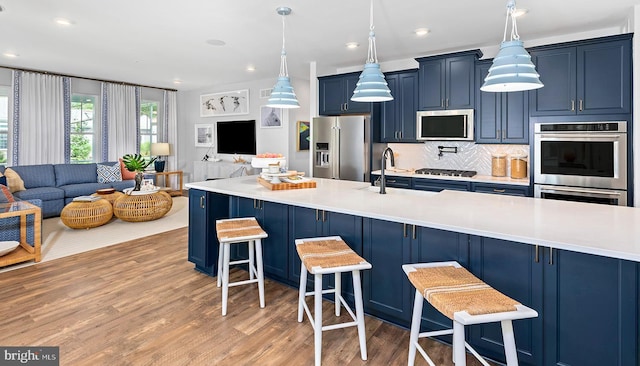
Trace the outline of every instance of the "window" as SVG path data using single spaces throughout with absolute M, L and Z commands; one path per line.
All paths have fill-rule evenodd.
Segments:
M 140 154 L 145 157 L 150 157 L 150 144 L 158 141 L 158 107 L 159 103 L 156 101 L 147 101 L 143 100 L 141 104 L 140 113 Z
M 71 104 L 70 158 L 70 163 L 87 163 L 92 162 L 95 154 L 94 144 L 95 138 L 95 126 L 94 119 L 95 103 L 96 97 L 87 95 L 73 94 Z
M 10 88 L 4 86 L 0 88 L 0 163 L 5 164 L 7 163 L 8 150 L 8 124 L 9 94 Z

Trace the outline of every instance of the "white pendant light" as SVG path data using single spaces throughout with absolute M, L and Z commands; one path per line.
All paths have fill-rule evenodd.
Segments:
M 531 57 L 525 49 L 517 31 L 516 19 L 515 15 L 516 9 L 514 0 L 509 0 L 507 4 L 507 16 L 505 24 L 504 35 L 498 54 L 494 59 L 484 83 L 480 90 L 487 92 L 506 92 L 523 91 L 537 89 L 545 86 L 540 81 L 534 65 L 531 61 Z M 511 36 L 509 41 L 506 40 L 507 30 L 510 18 L 512 23 Z
M 355 102 L 380 102 L 389 101 L 394 99 L 389 89 L 386 81 L 378 63 L 373 22 L 373 0 L 371 0 L 370 13 L 370 26 L 368 54 L 366 63 L 357 83 L 351 100 Z
M 282 46 L 280 71 L 278 79 L 272 90 L 272 91 L 267 103 L 267 107 L 278 108 L 299 108 L 300 106 L 292 86 L 291 87 L 288 71 L 285 47 L 285 16 L 291 14 L 291 8 L 285 7 L 280 7 L 275 10 L 282 16 Z

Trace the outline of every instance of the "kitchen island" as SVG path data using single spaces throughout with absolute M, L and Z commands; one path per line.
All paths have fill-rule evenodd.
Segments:
M 212 219 L 235 216 L 256 216 L 270 236 L 265 243 L 265 272 L 273 279 L 296 287 L 299 264 L 293 245 L 294 238 L 325 235 L 341 235 L 349 245 L 373 264 L 373 269 L 364 275 L 365 312 L 404 327 L 409 325 L 413 292 L 401 269 L 402 263 L 448 260 L 456 260 L 492 286 L 538 311 L 541 317 L 515 322 L 519 358 L 522 365 L 638 365 L 638 263 L 640 259 L 640 210 L 635 208 L 451 191 L 437 193 L 389 188 L 386 195 L 381 195 L 367 183 L 316 179 L 317 188 L 282 191 L 271 191 L 257 183 L 256 177 L 248 177 L 190 183 L 190 259 L 199 270 L 214 276 L 217 251 Z M 499 325 L 491 324 L 472 327 L 467 340 L 484 355 L 497 360 L 503 360 Z M 426 305 L 423 314 L 423 329 L 443 328 L 449 321 Z

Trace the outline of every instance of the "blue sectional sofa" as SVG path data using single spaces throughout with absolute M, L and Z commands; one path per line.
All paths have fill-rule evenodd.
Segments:
M 134 180 L 126 180 L 99 184 L 97 176 L 97 163 L 87 164 L 50 164 L 15 166 L 9 167 L 17 173 L 24 182 L 25 190 L 13 192 L 14 197 L 24 200 L 42 199 L 42 214 L 43 218 L 59 216 L 62 208 L 76 197 L 95 193 L 98 189 L 111 188 L 121 191 L 126 188 L 135 186 Z M 118 162 L 106 162 L 98 164 L 109 165 L 120 164 Z M 6 168 L 0 165 L 0 172 L 4 174 Z

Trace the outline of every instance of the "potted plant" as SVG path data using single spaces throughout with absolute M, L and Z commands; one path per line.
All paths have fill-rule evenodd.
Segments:
M 122 159 L 125 168 L 130 171 L 136 173 L 135 178 L 135 182 L 134 191 L 140 191 L 141 185 L 143 178 L 143 173 L 146 168 L 156 160 L 156 158 L 151 158 L 147 161 L 141 154 L 125 154 Z

